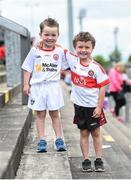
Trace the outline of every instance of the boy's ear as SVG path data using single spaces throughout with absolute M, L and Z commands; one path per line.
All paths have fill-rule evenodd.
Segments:
M 41 36 L 41 33 L 39 33 L 39 36 Z

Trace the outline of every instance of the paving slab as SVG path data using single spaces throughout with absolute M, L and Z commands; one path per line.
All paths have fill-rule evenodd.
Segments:
M 23 149 L 26 137 L 28 133 L 28 130 L 31 124 L 32 118 L 32 113 L 26 106 L 22 106 L 21 103 L 21 94 L 19 94 L 19 95 L 15 97 L 14 101 L 13 101 L 7 105 L 0 109 L 0 178 L 3 179 L 10 179 L 15 177 L 15 174 L 18 167 L 21 156 Z

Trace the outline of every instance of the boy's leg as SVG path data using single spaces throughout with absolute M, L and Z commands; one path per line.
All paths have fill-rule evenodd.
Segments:
M 59 111 L 57 110 L 53 111 L 49 111 L 50 116 L 52 120 L 52 123 L 53 127 L 56 137 L 55 143 L 55 147 L 57 151 L 66 151 L 66 147 L 64 142 L 62 138 L 62 129 L 61 120 L 59 115 Z
M 91 161 L 89 159 L 89 138 L 90 132 L 86 129 L 84 130 L 80 130 L 80 142 L 81 150 L 83 155 L 84 161 L 82 163 L 82 170 L 85 172 L 92 172 L 93 170 L 91 166 Z
M 102 154 L 102 138 L 100 130 L 100 127 L 97 128 L 92 131 L 91 132 L 92 137 L 93 139 L 93 143 L 96 155 L 96 158 L 101 158 Z
M 39 139 L 43 139 L 45 136 L 45 124 L 46 110 L 42 111 L 36 111 L 36 125 Z
M 80 145 L 83 156 L 84 159 L 89 159 L 89 138 L 90 132 L 86 129 L 82 130 L 80 130 Z
M 101 172 L 105 171 L 102 159 L 101 160 L 102 154 L 102 139 L 101 134 L 100 127 L 96 128 L 95 130 L 91 131 L 91 133 L 93 140 L 94 147 L 96 155 L 96 160 L 94 161 L 95 171 L 97 172 Z
M 36 123 L 37 129 L 39 140 L 37 152 L 42 153 L 42 152 L 46 152 L 47 150 L 47 143 L 45 139 L 45 122 L 46 110 L 42 111 L 37 111 L 36 114 Z
M 55 111 L 49 111 L 50 116 L 52 120 L 52 125 L 57 139 L 58 138 L 62 137 L 62 131 L 61 122 L 59 114 L 59 111 L 57 110 L 53 110 Z

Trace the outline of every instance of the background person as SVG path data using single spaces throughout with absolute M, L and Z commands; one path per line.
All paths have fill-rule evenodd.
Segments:
M 115 104 L 115 106 L 113 110 L 111 110 L 113 114 L 119 121 L 123 121 L 123 119 L 120 115 L 120 108 L 126 104 L 126 100 L 124 96 L 123 89 L 123 68 L 124 68 L 122 63 L 118 62 L 120 63 L 116 63 L 113 68 L 110 69 L 109 73 L 109 77 L 110 81 L 109 88 L 110 93 L 112 96 L 114 100 Z
M 0 64 L 6 65 L 5 64 L 6 62 L 5 57 L 6 59 L 5 50 L 5 46 L 3 41 L 0 41 Z

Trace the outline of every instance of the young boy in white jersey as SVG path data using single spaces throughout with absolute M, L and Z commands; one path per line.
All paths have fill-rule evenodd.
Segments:
M 57 21 L 51 18 L 47 18 L 47 19 L 40 23 L 40 35 L 42 44 L 41 48 L 36 47 L 32 47 L 25 60 L 21 68 L 24 70 L 24 87 L 23 89 L 25 94 L 29 96 L 28 103 L 28 107 L 36 111 L 36 123 L 38 134 L 39 140 L 37 152 L 47 152 L 47 142 L 45 136 L 45 125 L 46 111 L 48 110 L 51 118 L 54 131 L 56 136 L 55 145 L 57 151 L 65 151 L 66 149 L 65 144 L 62 138 L 62 132 L 61 121 L 59 115 L 59 110 L 64 104 L 62 92 L 59 84 L 60 76 L 60 72 L 63 66 L 66 70 L 66 63 L 64 50 L 60 47 L 55 44 L 59 35 L 59 25 Z
M 82 167 L 83 171 L 90 172 L 93 170 L 91 165 L 91 161 L 89 159 L 89 137 L 91 133 L 93 139 L 93 143 L 95 151 L 96 156 L 96 160 L 94 161 L 95 171 L 104 171 L 104 167 L 102 159 L 101 160 L 102 154 L 102 139 L 101 135 L 100 126 L 106 123 L 105 115 L 102 109 L 103 105 L 103 102 L 105 94 L 105 86 L 110 82 L 102 66 L 94 61 L 91 55 L 93 50 L 95 46 L 95 40 L 93 36 L 88 32 L 81 32 L 75 36 L 73 40 L 73 45 L 75 49 L 77 55 L 73 55 L 67 51 L 66 55 L 71 72 L 72 87 L 71 94 L 71 100 L 74 104 L 75 111 L 74 122 L 80 130 L 80 145 L 84 160 L 82 163 Z

